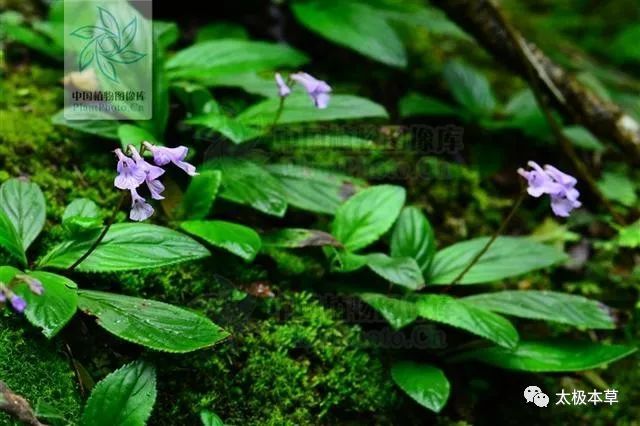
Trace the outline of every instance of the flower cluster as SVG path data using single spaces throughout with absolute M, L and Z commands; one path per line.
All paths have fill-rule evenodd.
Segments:
M 155 165 L 146 161 L 133 145 L 127 146 L 131 156 L 127 156 L 120 148 L 114 151 L 118 158 L 117 169 L 117 175 L 114 181 L 114 187 L 130 191 L 132 202 L 129 218 L 135 221 L 144 221 L 154 214 L 154 209 L 138 192 L 138 188 L 145 183 L 153 200 L 163 200 L 162 192 L 166 189 L 159 179 L 166 172 L 161 166 L 172 163 L 183 170 L 191 176 L 197 175 L 195 167 L 184 161 L 188 153 L 188 148 L 183 146 L 171 148 L 156 146 L 144 141 L 142 150 L 146 149 L 152 153 Z
M 320 109 L 324 109 L 328 107 L 330 99 L 330 94 L 332 89 L 326 82 L 319 80 L 308 74 L 303 72 L 300 72 L 290 75 L 288 83 L 284 80 L 280 73 L 275 73 L 275 78 L 278 89 L 279 96 L 283 98 L 288 96 L 291 92 L 291 83 L 296 82 L 302 85 L 311 98 L 315 106 Z
M 1 282 L 0 283 L 0 304 L 4 304 L 8 299 L 15 312 L 22 313 L 26 309 L 27 303 L 25 299 L 12 291 L 11 284 L 7 285 Z M 25 282 L 31 292 L 39 296 L 44 293 L 44 288 L 41 282 L 30 276 L 21 274 L 16 276 L 13 282 Z
M 533 169 L 528 171 L 521 168 L 517 172 L 526 179 L 528 183 L 527 193 L 532 196 L 537 198 L 545 194 L 550 195 L 551 201 L 551 207 L 555 215 L 562 217 L 568 217 L 570 213 L 573 209 L 578 208 L 582 205 L 578 198 L 580 194 L 575 187 L 577 180 L 573 177 L 560 171 L 556 168 L 550 165 L 545 165 L 543 169 L 539 164 L 529 160 L 528 165 Z

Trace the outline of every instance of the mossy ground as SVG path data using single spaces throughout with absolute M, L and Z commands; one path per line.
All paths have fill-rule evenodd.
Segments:
M 144 357 L 158 365 L 159 396 L 150 424 L 167 425 L 196 425 L 200 409 L 211 409 L 232 425 L 336 424 L 362 423 L 373 424 L 422 424 L 426 421 L 448 422 L 446 417 L 435 418 L 392 387 L 384 352 L 364 344 L 362 327 L 347 323 L 333 307 L 323 305 L 311 291 L 324 285 L 322 263 L 312 256 L 281 253 L 273 260 L 261 258 L 250 267 L 227 254 L 217 253 L 204 261 L 157 270 L 95 277 L 75 276 L 81 286 L 152 298 L 199 310 L 233 331 L 234 338 L 215 347 L 184 356 L 151 353 L 109 336 L 90 321 L 79 316 L 54 342 L 47 342 L 24 321 L 5 311 L 0 315 L 0 377 L 35 404 L 40 400 L 56 408 L 66 419 L 77 419 L 83 400 L 74 369 L 61 342 L 69 343 L 76 361 L 96 380 L 133 358 Z M 61 76 L 56 72 L 32 66 L 10 70 L 3 81 L 0 102 L 0 183 L 14 176 L 27 176 L 42 187 L 48 202 L 46 236 L 35 244 L 29 255 L 35 259 L 57 238 L 57 224 L 65 206 L 75 198 L 86 197 L 96 201 L 107 213 L 119 196 L 112 187 L 113 165 L 106 153 L 115 143 L 81 136 L 50 124 L 50 116 L 60 107 L 61 90 L 55 88 Z M 472 366 L 459 369 L 453 389 L 467 389 L 455 393 L 447 417 L 470 419 L 509 418 L 513 424 L 528 420 L 557 424 L 576 421 L 591 424 L 633 424 L 640 414 L 630 401 L 640 399 L 640 374 L 633 358 L 614 365 L 604 373 L 604 379 L 620 391 L 621 405 L 581 411 L 576 407 L 544 412 L 518 412 L 522 386 L 535 379 L 552 390 L 573 379 L 580 387 L 589 382 L 575 375 L 542 376 L 510 375 Z M 441 244 L 494 230 L 506 201 L 489 196 L 480 184 L 478 173 L 448 165 L 450 178 L 416 183 L 402 176 L 397 181 L 408 185 L 410 197 L 428 210 L 438 231 Z M 611 256 L 596 261 L 589 272 L 602 283 L 596 289 L 606 302 L 625 309 L 624 303 L 640 287 L 638 280 L 625 284 L 626 297 L 612 297 L 610 288 L 621 284 L 611 277 Z M 372 180 L 387 180 L 396 165 L 374 155 L 365 175 Z M 246 289 L 254 282 L 268 282 L 275 294 L 274 299 L 246 295 Z M 521 280 L 521 285 L 560 289 L 551 279 L 538 275 Z M 594 289 L 580 280 L 564 287 L 583 294 Z M 621 333 L 638 337 L 638 324 L 628 323 Z M 339 166 L 344 160 L 337 154 L 321 160 Z M 488 391 L 499 376 L 505 387 Z M 4 415 L 0 415 L 0 424 L 12 424 Z M 434 173 L 441 173 L 440 165 L 433 163 Z M 297 281 L 302 270 L 306 281 Z

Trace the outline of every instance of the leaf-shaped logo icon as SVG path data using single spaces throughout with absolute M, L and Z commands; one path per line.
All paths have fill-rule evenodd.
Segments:
M 104 8 L 98 6 L 99 25 L 87 25 L 76 29 L 70 35 L 88 41 L 81 50 L 78 56 L 78 67 L 81 72 L 95 61 L 98 71 L 107 78 L 115 82 L 119 82 L 117 71 L 115 64 L 132 64 L 144 58 L 147 54 L 129 49 L 136 36 L 138 27 L 137 17 L 133 17 L 122 29 L 114 15 Z

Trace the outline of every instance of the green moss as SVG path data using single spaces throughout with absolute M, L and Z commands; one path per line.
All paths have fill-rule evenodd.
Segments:
M 333 424 L 336 420 L 365 415 L 372 416 L 394 406 L 398 397 L 378 357 L 360 346 L 360 330 L 337 319 L 332 311 L 325 308 L 309 294 L 304 293 L 284 293 L 273 299 L 260 301 L 250 322 L 235 325 L 234 339 L 210 351 L 204 351 L 177 359 L 158 361 L 164 366 L 159 383 L 161 389 L 159 406 L 163 408 L 155 413 L 154 421 L 159 424 L 194 424 L 196 414 L 203 409 L 215 410 L 228 424 L 257 425 L 286 425 Z M 198 370 L 200 374 L 184 373 L 188 370 Z
M 80 399 L 73 370 L 69 366 L 68 360 L 56 344 L 47 341 L 34 329 L 16 317 L 8 310 L 0 311 L 0 378 L 16 393 L 26 398 L 35 410 L 42 403 L 54 408 L 67 421 L 71 424 L 75 424 L 79 416 L 81 405 Z M 0 413 L 0 425 L 17 425 L 18 423 L 9 418 L 6 414 Z M 50 424 L 59 424 L 52 420 Z
M 90 198 L 106 208 L 114 205 L 119 195 L 112 187 L 113 171 L 109 162 L 109 157 L 104 155 L 111 147 L 108 142 L 102 141 L 98 144 L 93 143 L 77 134 L 53 125 L 49 117 L 59 109 L 62 99 L 62 92 L 59 84 L 60 74 L 54 71 L 32 67 L 13 70 L 0 86 L 0 122 L 0 183 L 14 177 L 23 176 L 40 185 L 46 195 L 48 216 L 50 223 L 58 223 L 66 205 L 74 199 L 82 197 Z

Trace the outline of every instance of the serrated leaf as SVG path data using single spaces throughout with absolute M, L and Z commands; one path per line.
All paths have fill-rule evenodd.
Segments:
M 77 235 L 86 232 L 94 231 L 100 228 L 102 224 L 102 220 L 99 208 L 93 201 L 86 199 L 76 199 L 66 207 L 62 217 L 62 226 L 72 235 Z
M 429 364 L 420 364 L 408 361 L 400 361 L 394 363 L 391 368 L 391 376 L 396 384 L 413 399 L 421 405 L 435 412 L 440 412 L 445 405 L 449 397 L 450 389 L 450 384 L 442 370 Z
M 77 271 L 92 272 L 105 272 L 134 270 L 159 267 L 202 258 L 210 254 L 208 250 L 190 237 L 170 229 L 154 225 L 126 223 L 113 225 L 97 248 L 77 267 Z M 85 238 L 87 239 L 66 241 L 54 247 L 39 263 L 40 267 L 64 269 L 69 267 L 88 251 L 96 238 Z
M 469 332 L 492 341 L 507 348 L 513 348 L 517 345 L 519 337 L 517 331 L 509 321 L 498 315 L 465 303 L 450 296 L 430 294 L 417 296 L 415 301 L 419 316 L 434 321 L 442 323 L 465 330 Z
M 43 334 L 48 338 L 54 337 L 71 319 L 74 315 L 77 309 L 77 285 L 72 281 L 62 276 L 42 271 L 33 271 L 27 275 L 40 281 L 44 289 L 43 295 L 37 295 L 32 292 L 26 284 L 20 284 L 15 288 L 15 292 L 23 297 L 28 304 L 24 314 L 30 323 L 42 329 Z
M 107 376 L 95 386 L 84 410 L 81 423 L 84 426 L 144 426 L 148 419 L 154 406 L 157 394 L 155 369 L 149 364 L 142 361 L 137 361 L 126 365 Z
M 344 120 L 368 118 L 389 118 L 384 107 L 368 99 L 351 95 L 332 95 L 328 107 L 324 109 L 316 109 L 308 95 L 300 93 L 294 93 L 286 99 L 284 108 L 276 124 L 280 125 L 296 123 Z M 280 98 L 270 98 L 250 107 L 238 116 L 237 120 L 248 125 L 253 125 L 267 128 L 273 125 L 279 108 Z
M 334 246 L 340 246 L 340 243 L 331 235 L 323 231 L 297 228 L 282 229 L 262 235 L 263 245 L 267 246 L 285 248 L 298 248 L 311 247 Z
M 381 314 L 390 324 L 396 330 L 401 328 L 415 321 L 418 317 L 418 311 L 416 306 L 413 302 L 392 297 L 386 296 L 382 294 L 374 293 L 360 293 L 358 296 L 365 302 Z
M 227 337 L 228 333 L 203 316 L 172 305 L 156 301 L 96 291 L 79 290 L 78 308 L 85 313 L 96 318 L 98 324 L 114 335 L 128 341 L 156 350 L 177 353 L 186 353 L 214 345 Z
M 10 220 L 21 239 L 21 244 L 24 251 L 28 248 L 41 232 L 45 222 L 46 208 L 44 196 L 38 185 L 30 182 L 18 179 L 11 179 L 0 185 L 0 208 Z
M 255 128 L 238 121 L 235 118 L 229 117 L 218 112 L 198 115 L 183 121 L 187 124 L 206 127 L 221 134 L 233 142 L 239 144 L 256 138 L 264 134 L 264 130 Z
M 326 1 L 319 1 L 296 2 L 292 6 L 296 18 L 306 27 L 332 41 L 350 48 L 364 55 L 386 64 L 398 67 L 405 67 L 407 63 L 406 53 L 402 42 L 394 29 L 387 21 L 384 15 L 376 7 L 371 7 L 364 2 L 340 1 Z
M 534 270 L 548 267 L 567 260 L 567 256 L 556 248 L 538 243 L 526 237 L 498 237 L 487 251 L 479 260 L 463 277 L 459 284 L 476 284 L 489 282 L 523 274 Z M 452 245 L 436 253 L 427 282 L 429 284 L 450 284 L 464 270 L 479 251 L 485 246 L 490 237 L 482 237 Z
M 332 233 L 344 246 L 348 251 L 356 251 L 366 247 L 374 242 L 390 229 L 400 213 L 405 201 L 405 191 L 402 187 L 387 185 L 381 185 L 364 189 L 352 197 L 338 208 L 332 226 Z
M 521 341 L 516 348 L 512 350 L 500 347 L 481 348 L 460 354 L 451 360 L 455 362 L 475 360 L 497 367 L 514 370 L 545 373 L 578 371 L 594 369 L 618 360 L 635 352 L 637 348 L 629 346 L 617 345 L 609 345 L 591 342 L 579 341 L 569 341 L 564 340 L 532 341 Z
M 415 260 L 415 259 L 407 257 L 390 257 L 381 253 L 366 254 L 367 266 L 374 272 L 392 283 L 414 290 L 421 289 L 424 285 L 424 279 L 420 269 Z
M 222 172 L 222 181 L 219 194 L 221 198 L 241 204 L 249 205 L 258 210 L 274 216 L 281 217 L 286 213 L 287 203 L 283 196 L 283 190 L 280 182 L 271 175 L 268 171 L 258 164 L 244 159 L 227 157 L 228 158 L 217 158 L 206 163 L 200 170 L 218 170 Z
M 285 68 L 296 68 L 308 61 L 307 56 L 294 48 L 284 45 L 264 42 L 229 39 L 223 39 L 197 43 L 179 52 L 166 62 L 172 80 L 179 79 L 188 79 L 197 80 L 201 77 L 209 78 L 213 76 L 237 74 L 247 72 L 253 72 Z
M 402 211 L 396 223 L 391 238 L 391 255 L 394 257 L 409 257 L 415 259 L 422 272 L 427 273 L 431 265 L 436 249 L 434 233 L 432 228 L 429 222 L 422 212 L 416 207 L 405 207 Z
M 182 219 L 196 220 L 197 219 L 204 219 L 210 212 L 216 197 L 218 193 L 222 178 L 222 173 L 217 170 L 207 170 L 202 172 L 198 175 L 193 177 L 186 191 L 178 208 L 177 216 Z
M 476 70 L 460 62 L 454 61 L 447 64 L 443 70 L 445 79 L 455 99 L 470 112 L 477 116 L 488 116 L 496 109 L 496 101 L 490 86 L 486 78 Z
M 10 255 L 21 261 L 24 266 L 28 263 L 22 246 L 22 242 L 20 237 L 12 222 L 3 210 L 0 208 L 0 247 L 5 248 Z
M 254 230 L 245 226 L 229 222 L 221 221 L 187 221 L 180 224 L 181 228 L 187 232 L 193 235 L 201 238 L 211 245 L 224 249 L 248 261 L 253 261 L 260 250 L 262 245 L 260 237 Z
M 283 188 L 283 195 L 288 203 L 298 208 L 318 213 L 335 214 L 339 205 L 359 191 L 366 184 L 362 181 L 349 176 L 308 167 L 290 164 L 276 164 L 266 166 L 267 170 L 278 179 Z
M 475 295 L 463 298 L 461 301 L 486 310 L 513 316 L 569 324 L 574 326 L 598 329 L 615 329 L 615 322 L 610 309 L 601 303 L 579 296 L 549 291 L 540 291 L 530 290 L 528 291 L 505 291 Z

